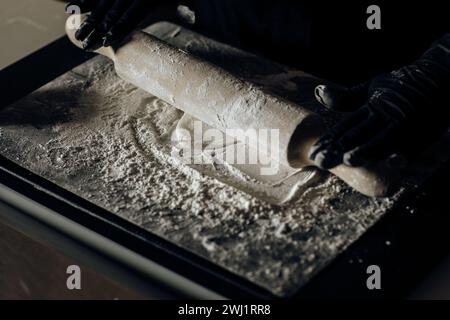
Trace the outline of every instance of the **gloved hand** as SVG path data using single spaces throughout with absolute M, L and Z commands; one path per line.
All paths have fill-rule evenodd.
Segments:
M 358 166 L 383 160 L 395 153 L 399 153 L 408 156 L 430 143 L 430 138 L 435 138 L 445 130 L 450 124 L 446 117 L 450 108 L 450 50 L 450 34 L 447 34 L 433 45 L 421 58 L 411 65 L 399 69 L 388 74 L 381 75 L 362 85 L 352 88 L 346 88 L 322 85 L 317 87 L 315 92 L 317 100 L 326 107 L 340 111 L 354 111 L 347 115 L 312 147 L 310 151 L 310 157 L 320 168 L 329 169 L 343 163 L 350 166 Z
M 74 5 L 80 7 L 82 13 L 90 12 L 90 13 L 75 34 L 76 39 L 83 42 L 83 46 L 85 50 L 94 50 L 102 46 L 108 46 L 120 41 L 138 25 L 146 16 L 161 0 L 74 0 L 69 3 L 67 7 Z

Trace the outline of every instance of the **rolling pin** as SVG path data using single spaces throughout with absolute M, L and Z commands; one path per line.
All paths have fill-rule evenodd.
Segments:
M 266 130 L 275 129 L 279 132 L 279 147 L 276 154 L 278 162 L 296 169 L 315 165 L 308 157 L 310 148 L 326 130 L 321 118 L 310 111 L 280 97 L 265 92 L 259 87 L 247 81 L 242 80 L 221 68 L 187 53 L 166 43 L 147 33 L 136 31 L 119 48 L 101 47 L 96 52 L 109 58 L 113 61 L 117 74 L 123 79 L 146 91 L 215 128 L 228 133 L 227 129 L 258 130 L 262 129 Z M 390 182 L 383 168 L 350 167 L 342 164 L 328 171 L 330 171 L 356 190 L 366 195 L 375 197 L 384 196 L 388 193 Z M 263 150 L 268 150 L 267 139 L 258 139 L 258 135 L 249 135 L 246 142 Z M 71 41 L 81 49 L 81 43 L 74 38 L 75 31 L 69 17 L 66 27 L 66 32 Z

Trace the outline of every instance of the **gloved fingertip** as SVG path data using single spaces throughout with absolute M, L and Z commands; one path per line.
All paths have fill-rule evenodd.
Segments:
M 315 89 L 315 91 L 316 97 L 321 98 L 323 94 L 325 89 L 325 85 L 318 85 Z
M 333 110 L 340 111 L 347 106 L 343 106 L 343 100 L 345 100 L 345 96 L 348 92 L 345 88 L 337 86 L 325 85 L 318 85 L 315 90 L 315 96 L 318 101 L 325 107 Z
M 109 30 L 105 35 L 104 40 L 104 46 L 109 46 L 117 44 L 124 40 L 124 39 L 128 33 L 132 31 L 127 25 L 122 22 L 117 24 L 110 29 Z
M 320 168 L 326 170 L 332 169 L 333 168 L 337 166 L 342 163 L 342 158 L 341 154 L 337 151 L 332 149 L 328 149 L 318 152 L 314 160 L 315 164 Z
M 88 51 L 89 45 L 90 44 L 86 41 L 83 41 L 81 45 L 82 45 L 83 50 L 84 50 Z
M 315 92 L 314 90 L 316 100 L 324 106 L 328 108 L 330 107 L 330 102 L 327 96 L 326 91 L 327 93 L 327 89 L 326 85 L 319 85 L 315 88 Z
M 105 36 L 104 38 L 103 36 L 102 43 L 103 47 L 108 47 L 112 45 L 111 41 Z
M 327 137 L 323 137 L 320 139 L 312 146 L 310 148 L 308 156 L 310 160 L 315 161 L 315 159 L 318 153 L 326 150 L 329 149 L 332 143 L 332 139 L 331 139 Z
M 315 159 L 318 153 L 322 148 L 322 146 L 318 144 L 316 144 L 312 146 L 309 151 L 308 158 L 313 161 L 315 161 Z
M 90 22 L 86 21 L 83 23 L 82 23 L 78 30 L 74 33 L 76 34 L 74 35 L 76 40 L 81 41 L 85 40 L 94 29 L 94 27 Z
M 81 41 L 83 40 L 83 36 L 82 38 L 83 33 L 82 33 L 81 29 L 79 29 L 75 32 L 74 36 L 76 40 Z
M 95 43 L 96 42 L 87 41 L 82 42 L 83 50 L 84 50 L 88 52 L 93 52 L 97 50 L 101 47 L 101 44 Z
M 89 36 L 84 42 L 83 40 L 82 46 L 85 51 L 89 51 L 90 52 L 94 51 L 98 49 L 102 46 L 102 44 L 97 37 Z
M 358 156 L 356 152 L 352 151 L 345 153 L 343 157 L 343 163 L 348 166 L 355 167 L 359 167 L 364 165 L 368 162 L 366 160 L 361 157 Z
M 103 45 L 104 47 L 108 47 L 112 45 L 118 41 L 117 37 L 110 31 L 103 37 Z

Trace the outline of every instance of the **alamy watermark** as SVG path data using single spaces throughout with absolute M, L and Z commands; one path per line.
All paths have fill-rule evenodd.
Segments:
M 69 30 L 76 30 L 80 28 L 81 24 L 82 17 L 81 14 L 81 9 L 79 6 L 75 5 L 70 5 L 66 7 L 66 13 L 71 15 L 68 19 L 66 24 Z
M 67 267 L 66 272 L 69 276 L 67 278 L 66 283 L 67 289 L 72 290 L 81 290 L 81 268 L 77 265 L 71 265 Z
M 366 281 L 366 285 L 369 290 L 381 290 L 381 268 L 377 265 L 371 265 L 367 267 L 366 272 L 369 276 Z
M 366 13 L 370 15 L 369 16 L 366 21 L 366 25 L 369 30 L 380 30 L 381 28 L 381 8 L 377 5 L 371 5 L 367 8 Z

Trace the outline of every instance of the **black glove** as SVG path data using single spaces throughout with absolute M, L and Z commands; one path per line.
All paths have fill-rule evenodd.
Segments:
M 422 57 L 413 64 L 387 74 L 376 77 L 367 83 L 350 89 L 334 86 L 321 85 L 316 88 L 316 97 L 320 103 L 329 108 L 340 111 L 356 110 L 345 117 L 315 144 L 310 151 L 310 157 L 320 168 L 329 169 L 343 163 L 352 166 L 359 166 L 385 159 L 396 152 L 408 156 L 430 143 L 430 138 L 435 138 L 446 130 L 449 124 L 447 116 L 450 109 L 450 54 L 450 34 L 447 34 L 433 45 Z
M 102 46 L 108 46 L 120 41 L 136 27 L 161 0 L 73 0 L 67 6 L 76 6 L 80 7 L 82 13 L 90 12 L 86 19 L 77 31 L 75 35 L 76 40 L 83 41 L 84 50 L 94 50 Z

